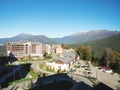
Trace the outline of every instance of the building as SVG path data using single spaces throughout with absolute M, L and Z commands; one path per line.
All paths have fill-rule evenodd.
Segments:
M 63 54 L 63 49 L 61 45 L 57 44 L 56 47 L 56 51 L 55 49 L 56 55 L 58 55 L 59 56 Z
M 112 73 L 112 69 L 108 67 L 104 66 L 102 66 L 100 67 L 102 71 L 108 73 Z
M 72 68 L 73 65 L 77 62 L 79 58 L 75 52 L 70 52 L 72 51 L 68 52 L 64 52 L 63 54 L 63 57 L 61 58 L 56 59 L 54 62 L 46 62 L 46 64 L 48 67 L 55 68 L 53 69 L 57 71 L 58 70 L 64 71 L 68 71 L 71 67 Z
M 48 54 L 52 53 L 51 52 L 51 45 L 47 44 L 45 44 L 45 52 Z
M 6 56 L 6 50 L 5 46 L 6 45 L 0 44 L 0 54 L 5 54 Z
M 39 58 L 43 58 L 43 47 L 42 49 L 43 45 L 39 42 L 32 42 L 31 44 L 32 48 L 31 46 L 31 52 L 30 56 L 35 59 Z
M 23 41 L 21 42 L 13 42 L 7 43 L 6 47 L 7 45 L 6 51 L 7 49 L 7 56 L 14 57 L 18 58 L 19 59 L 34 58 L 33 59 L 39 58 L 43 58 L 43 54 L 41 53 L 43 53 L 42 48 L 42 44 L 39 42 L 33 42 Z
M 54 51 L 56 55 L 61 57 L 63 53 L 63 49 L 61 45 L 59 44 L 55 44 L 57 45 L 52 45 L 52 51 Z

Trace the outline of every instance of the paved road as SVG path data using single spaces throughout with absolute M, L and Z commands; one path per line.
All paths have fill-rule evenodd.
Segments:
M 92 67 L 92 75 L 93 77 L 97 77 L 98 81 L 102 82 L 109 86 L 115 90 L 116 90 L 117 85 L 119 85 L 120 83 L 118 81 L 120 80 L 119 77 L 120 76 L 115 76 L 109 73 L 106 73 L 99 69 L 92 66 L 91 69 Z
M 92 90 L 93 89 L 93 86 L 94 84 L 89 80 L 86 78 L 79 75 L 76 75 L 76 74 L 68 74 L 69 77 L 72 78 L 73 83 L 75 81 L 76 82 L 73 88 L 71 90 L 79 90 L 80 87 L 82 87 L 82 89 L 85 89 L 85 90 Z M 53 75 L 54 73 L 51 72 L 45 71 L 39 68 L 39 65 L 41 62 L 43 62 L 43 61 L 34 62 L 32 63 L 32 68 L 34 68 L 37 72 L 43 72 L 43 73 L 46 73 L 50 75 Z M 49 80 L 47 78 L 45 82 L 48 83 L 54 80 L 55 79 L 63 80 L 68 78 L 64 78 L 64 77 L 59 77 L 59 78 L 56 77 L 56 78 L 49 78 Z M 46 61 L 49 61 L 49 60 L 46 60 Z M 45 62 L 45 61 L 44 61 Z
M 71 90 L 79 90 L 79 88 L 81 88 L 87 90 L 92 90 L 93 86 L 93 83 L 86 78 L 79 75 L 73 74 L 68 74 L 68 77 L 64 76 L 54 76 L 56 77 L 52 76 L 54 77 L 49 77 L 46 79 L 44 79 L 44 81 L 42 83 L 44 82 L 45 83 L 43 84 L 52 82 L 56 79 L 57 80 L 72 80 L 70 81 L 74 82 L 75 85 L 74 86 Z M 51 72 L 45 71 L 39 68 L 39 64 L 42 62 L 51 61 L 49 60 L 46 60 L 42 61 L 34 61 L 30 62 L 32 63 L 31 67 L 37 72 L 41 72 L 46 73 L 50 75 L 53 75 L 55 73 Z M 12 90 L 17 90 L 15 89 L 22 88 L 28 86 L 28 85 L 30 82 L 31 81 L 27 81 L 23 83 L 19 83 L 13 86 L 9 86 L 8 88 L 2 89 L 4 90 L 8 90 L 9 89 L 10 90 L 12 87 Z M 38 82 L 37 81 L 37 79 L 33 80 L 34 83 Z
M 73 80 L 77 82 L 76 83 L 73 87 L 73 88 L 70 89 L 72 90 L 81 90 L 79 89 L 84 90 L 93 90 L 93 85 L 94 85 L 90 80 L 83 76 L 76 74 L 67 74 L 71 77 L 72 77 Z
M 36 61 L 32 62 L 31 68 L 32 67 L 36 72 L 40 72 L 45 73 L 49 75 L 55 74 L 55 73 L 47 71 L 40 69 L 39 64 L 40 66 L 40 63 L 48 61 L 52 61 L 50 60 L 45 60 L 43 61 Z
M 120 79 L 118 75 L 116 76 L 113 75 L 109 73 L 106 73 L 99 69 L 91 65 L 90 66 L 91 70 L 90 71 L 86 71 L 85 68 L 79 67 L 81 68 L 77 68 L 75 74 L 85 75 L 84 71 L 85 72 L 92 72 L 92 74 L 89 74 L 89 76 L 97 78 L 99 82 L 102 82 L 112 88 L 116 90 L 116 85 L 117 87 L 120 83 L 118 82 Z M 83 65 L 85 65 L 85 62 L 82 60 L 79 62 Z

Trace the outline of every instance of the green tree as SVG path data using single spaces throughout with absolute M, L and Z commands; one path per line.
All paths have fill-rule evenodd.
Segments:
M 120 52 L 119 54 L 116 50 L 114 53 L 115 57 L 115 62 L 111 64 L 111 68 L 115 70 L 117 70 L 118 73 L 120 73 Z
M 91 61 L 92 55 L 92 48 L 90 46 L 86 46 L 85 51 L 86 49 L 86 60 Z
M 106 66 L 109 67 L 110 67 L 111 63 L 116 63 L 115 56 L 113 52 L 110 48 L 106 48 L 104 51 L 104 53 L 101 59 L 101 64 Z
M 116 60 L 118 60 L 120 63 L 120 53 L 119 53 L 116 51 L 114 52 Z
M 76 51 L 78 55 L 79 55 L 81 59 L 89 61 L 91 61 L 92 55 L 92 48 L 89 46 L 81 46 L 79 47 L 78 47 Z
M 95 56 L 94 51 L 92 51 L 92 55 L 91 58 L 92 56 L 91 60 L 92 64 L 96 66 L 99 66 L 99 61 L 98 57 Z
M 83 46 L 79 46 L 76 51 L 78 55 L 79 55 L 81 59 L 84 59 L 84 55 L 83 57 L 85 47 Z
M 69 46 L 65 44 L 61 44 L 62 48 L 65 49 L 69 49 L 70 47 Z

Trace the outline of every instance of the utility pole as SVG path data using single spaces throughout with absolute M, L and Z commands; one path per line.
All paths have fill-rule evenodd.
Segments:
M 15 81 L 15 65 L 13 68 L 13 81 Z
M 96 68 L 96 83 L 98 83 L 98 70 Z
M 0 86 L 0 90 L 2 90 L 1 84 Z

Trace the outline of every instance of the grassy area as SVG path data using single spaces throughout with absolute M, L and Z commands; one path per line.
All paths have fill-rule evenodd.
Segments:
M 32 79 L 30 78 L 25 78 L 11 82 L 10 83 L 9 85 L 13 85 L 15 83 L 22 83 L 26 81 L 30 81 Z
M 73 84 L 74 83 L 66 80 L 62 80 L 64 81 L 56 81 L 53 83 L 48 84 L 37 87 L 36 87 L 31 90 L 70 90 L 71 87 L 72 89 Z
M 36 61 L 42 61 L 47 60 L 49 59 L 45 58 L 43 59 L 38 59 L 32 60 L 34 59 L 27 60 L 29 59 L 25 60 L 18 60 L 18 61 L 20 64 L 25 63 L 30 63 Z M 52 58 L 50 59 L 48 60 L 52 60 Z
M 38 75 L 40 75 L 31 68 L 29 73 L 27 74 L 31 75 L 32 78 L 38 78 Z
M 40 68 L 45 70 L 46 69 L 46 65 L 45 62 L 41 62 L 39 66 Z
M 39 73 L 35 72 L 31 67 L 30 70 L 28 74 L 29 76 L 30 74 L 31 78 L 24 78 L 11 82 L 10 81 L 10 85 L 14 84 L 15 83 L 21 83 L 26 81 L 30 81 L 31 79 L 35 79 L 39 77 L 42 77 L 43 76 L 42 73 Z
M 43 73 L 41 72 L 36 72 L 31 68 L 29 73 L 27 73 L 33 77 L 31 78 L 36 78 L 43 77 Z
M 47 58 L 45 58 L 39 59 L 41 58 L 35 59 L 19 59 L 19 62 L 24 61 L 22 62 L 33 61 L 37 61 L 44 60 L 53 59 L 51 58 L 45 57 Z
M 44 70 L 51 72 L 55 72 L 55 69 L 50 67 L 46 66 L 46 64 L 47 63 L 43 62 L 41 63 L 40 63 L 39 67 Z

